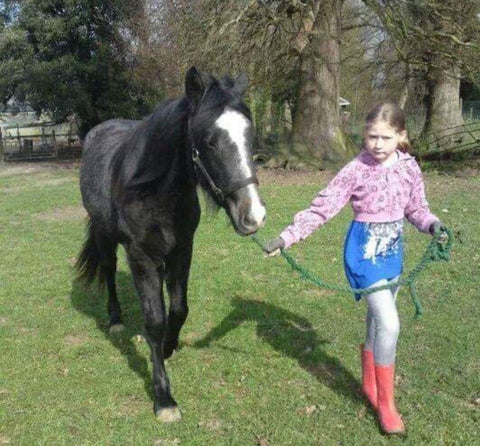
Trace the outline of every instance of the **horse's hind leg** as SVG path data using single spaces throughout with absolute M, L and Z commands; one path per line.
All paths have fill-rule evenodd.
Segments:
M 168 330 L 165 338 L 164 347 L 164 358 L 166 359 L 170 357 L 178 346 L 179 334 L 188 314 L 187 295 L 187 287 L 192 255 L 192 243 L 188 243 L 180 248 L 176 248 L 166 259 L 166 268 L 167 272 L 166 281 L 170 299 L 170 303 L 168 321 Z
M 117 248 L 117 243 L 111 241 L 111 239 L 96 230 L 95 236 L 97 245 L 99 252 L 99 263 L 101 280 L 106 284 L 108 295 L 108 312 L 110 320 L 109 325 L 109 333 L 116 333 L 122 331 L 124 327 L 122 322 L 120 305 L 117 297 L 115 280 L 117 265 L 117 258 L 116 254 Z

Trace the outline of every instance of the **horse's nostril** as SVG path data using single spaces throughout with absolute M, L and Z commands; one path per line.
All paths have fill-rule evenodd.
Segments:
M 266 215 L 258 216 L 254 216 L 253 214 L 249 213 L 242 218 L 242 224 L 244 228 L 249 229 L 256 230 L 263 225 L 265 221 Z
M 251 214 L 247 214 L 243 219 L 243 223 L 244 227 L 249 228 L 253 227 L 257 225 L 257 222 L 249 215 Z

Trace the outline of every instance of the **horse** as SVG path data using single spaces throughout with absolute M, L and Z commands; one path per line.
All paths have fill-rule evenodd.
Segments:
M 255 133 L 250 113 L 242 98 L 248 86 L 248 76 L 243 73 L 234 79 L 226 76 L 219 80 L 210 74 L 191 67 L 185 75 L 185 96 L 160 103 L 151 115 L 141 120 L 108 120 L 91 129 L 85 137 L 80 172 L 80 186 L 83 203 L 89 217 L 84 244 L 76 262 L 78 278 L 88 286 L 97 279 L 99 284 L 107 287 L 108 296 L 109 332 L 114 333 L 123 330 L 121 310 L 116 293 L 115 279 L 117 259 L 116 252 L 119 244 L 124 246 L 142 311 L 145 336 L 150 347 L 153 372 L 154 413 L 163 423 L 181 420 L 181 413 L 172 395 L 164 364 L 178 346 L 179 333 L 188 315 L 187 290 L 194 236 L 201 213 L 197 189 L 203 189 L 208 200 L 218 209 L 223 208 L 237 233 L 244 236 L 251 235 L 264 225 L 266 214 L 265 204 L 260 195 L 252 155 Z M 165 304 L 163 286 L 165 281 L 170 301 L 168 316 Z

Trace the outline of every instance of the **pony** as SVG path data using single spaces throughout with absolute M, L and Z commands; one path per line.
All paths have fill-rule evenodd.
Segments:
M 180 421 L 181 413 L 172 395 L 164 364 L 178 346 L 179 333 L 188 315 L 187 292 L 194 234 L 201 218 L 197 186 L 201 188 L 214 206 L 225 210 L 236 232 L 244 236 L 251 235 L 264 225 L 266 214 L 265 205 L 260 196 L 252 155 L 255 133 L 249 109 L 242 100 L 248 85 L 248 77 L 242 73 L 234 80 L 226 75 L 220 80 L 191 66 L 185 76 L 185 95 L 179 99 L 162 101 L 151 115 L 140 121 L 115 119 L 104 122 L 91 129 L 85 137 L 80 175 L 80 186 L 83 203 L 89 217 L 85 241 L 76 263 L 78 278 L 87 285 L 97 279 L 100 285 L 106 285 L 108 294 L 109 332 L 114 333 L 123 330 L 121 310 L 116 293 L 115 280 L 118 244 L 123 244 L 142 310 L 145 337 L 150 347 L 153 375 L 154 412 L 162 422 Z M 164 299 L 164 281 L 170 298 L 168 313 Z

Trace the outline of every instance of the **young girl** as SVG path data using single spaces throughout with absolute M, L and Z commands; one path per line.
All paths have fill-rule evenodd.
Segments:
M 409 152 L 410 147 L 405 126 L 405 115 L 402 109 L 395 104 L 385 103 L 377 106 L 367 115 L 364 136 L 364 147 L 360 154 L 345 166 L 311 203 L 309 208 L 295 215 L 294 222 L 283 230 L 278 237 L 266 243 L 264 250 L 270 255 L 278 254 L 280 248 L 287 248 L 305 238 L 335 215 L 350 201 L 354 212 L 354 218 L 348 230 L 344 250 L 344 265 L 347 278 L 352 288 L 363 288 L 374 287 L 398 281 L 403 265 L 403 216 L 421 231 L 433 234 L 445 228 L 438 218 L 429 211 L 420 168 Z M 398 287 L 365 295 L 368 308 L 366 341 L 361 350 L 362 372 L 362 392 L 377 411 L 381 428 L 388 434 L 404 433 L 404 424 L 394 404 L 394 366 L 397 340 L 399 333 L 399 319 L 396 307 L 396 298 Z M 356 295 L 358 301 L 362 296 Z

